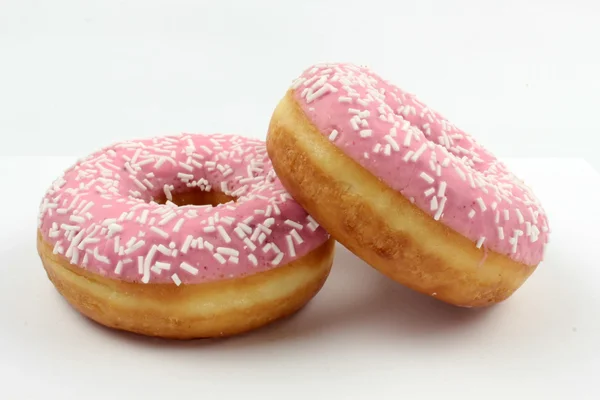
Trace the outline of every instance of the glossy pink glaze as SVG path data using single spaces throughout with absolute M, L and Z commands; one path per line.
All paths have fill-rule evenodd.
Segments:
M 122 142 L 103 149 L 78 162 L 53 183 L 43 199 L 40 209 L 39 224 L 44 239 L 54 245 L 54 252 L 65 255 L 72 263 L 100 275 L 129 282 L 191 284 L 240 277 L 282 266 L 306 254 L 325 242 L 328 236 L 287 193 L 276 176 L 267 155 L 264 142 L 233 135 L 185 135 Z M 157 195 L 190 190 L 216 190 L 237 198 L 236 202 L 210 206 L 177 206 L 171 202 L 161 205 L 152 201 Z
M 546 214 L 533 193 L 498 160 L 471 137 L 421 102 L 414 96 L 385 81 L 367 68 L 346 64 L 320 64 L 307 69 L 292 85 L 297 101 L 309 119 L 338 148 L 432 217 L 473 241 L 475 245 L 509 256 L 514 260 L 529 265 L 537 265 L 542 259 L 549 232 Z

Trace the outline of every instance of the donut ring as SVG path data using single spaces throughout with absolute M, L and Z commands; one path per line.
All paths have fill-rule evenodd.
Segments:
M 288 194 L 277 179 L 267 156 L 264 142 L 231 135 L 186 135 L 122 142 L 103 149 L 78 162 L 52 184 L 42 201 L 39 214 L 38 251 L 50 280 L 71 305 L 86 316 L 108 327 L 154 336 L 182 339 L 233 335 L 253 329 L 290 314 L 304 306 L 321 288 L 329 273 L 333 256 L 333 240 Z
M 468 307 L 489 305 L 507 299 L 530 276 L 542 259 L 549 232 L 546 214 L 532 192 L 499 161 L 472 138 L 411 95 L 385 81 L 366 68 L 345 64 L 320 64 L 307 69 L 293 84 L 274 112 L 269 129 L 267 148 L 278 176 L 292 195 L 334 238 L 385 275 L 413 289 L 452 304 Z

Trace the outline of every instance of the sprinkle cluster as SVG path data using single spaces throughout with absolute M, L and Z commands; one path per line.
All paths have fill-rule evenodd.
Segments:
M 348 64 L 319 64 L 308 69 L 291 85 L 296 99 L 310 120 L 336 146 L 432 217 L 470 239 L 479 248 L 490 249 L 529 265 L 537 265 L 542 259 L 549 232 L 546 215 L 535 195 L 498 160 L 468 134 L 459 129 L 438 113 L 421 102 L 417 98 L 384 80 L 368 69 Z
M 79 161 L 52 184 L 41 202 L 38 225 L 45 240 L 52 244 L 54 253 L 62 255 L 74 264 L 104 276 L 131 282 L 154 283 L 198 283 L 238 277 L 263 271 L 291 262 L 324 243 L 329 236 L 287 193 L 275 175 L 267 155 L 264 142 L 233 135 L 183 135 L 122 142 L 103 149 Z M 192 205 L 178 206 L 172 202 L 173 194 L 190 190 L 219 191 L 238 200 L 213 207 L 208 205 Z M 157 198 L 166 198 L 166 204 L 156 203 Z

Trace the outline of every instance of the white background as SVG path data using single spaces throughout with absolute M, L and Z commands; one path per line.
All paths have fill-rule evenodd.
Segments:
M 188 399 L 408 399 L 429 398 L 466 399 L 599 399 L 600 358 L 600 272 L 597 259 L 600 177 L 586 162 L 572 159 L 538 159 L 532 157 L 583 157 L 599 170 L 600 50 L 600 3 L 595 0 L 409 1 L 298 0 L 294 1 L 65 1 L 0 0 L 0 176 L 5 187 L 0 209 L 0 399 Z M 182 132 L 228 132 L 263 138 L 273 108 L 294 77 L 311 64 L 323 61 L 347 61 L 369 65 L 383 76 L 418 95 L 500 156 L 530 157 L 508 163 L 533 186 L 549 214 L 553 232 L 546 260 L 522 289 L 504 304 L 482 311 L 466 312 L 414 293 L 382 277 L 340 246 L 331 277 L 314 301 L 296 317 L 243 337 L 222 341 L 174 343 L 115 333 L 88 322 L 69 308 L 47 280 L 35 250 L 35 220 L 38 202 L 49 182 L 78 157 L 117 140 Z
M 178 400 L 182 399 L 271 400 L 415 400 L 419 399 L 476 400 L 599 400 L 598 372 L 600 368 L 600 270 L 598 266 L 598 230 L 600 214 L 581 204 L 580 197 L 600 199 L 600 174 L 582 160 L 507 160 L 517 173 L 528 177 L 547 210 L 553 230 L 545 261 L 519 291 L 504 303 L 482 310 L 459 309 L 415 293 L 381 275 L 339 245 L 331 274 L 322 290 L 305 309 L 291 318 L 249 334 L 225 340 L 177 342 L 152 339 L 112 331 L 91 323 L 69 307 L 47 279 L 35 248 L 36 209 L 49 181 L 75 161 L 74 157 L 0 157 L 0 168 L 6 188 L 19 187 L 18 196 L 0 196 L 0 210 L 5 210 L 0 231 L 0 400 Z
M 347 61 L 368 65 L 386 78 L 415 93 L 500 156 L 582 156 L 600 170 L 600 158 L 596 154 L 600 133 L 600 50 L 600 3 L 595 0 L 411 0 L 328 1 L 324 0 L 170 1 L 0 0 L 0 155 L 82 155 L 116 140 L 186 131 L 235 133 L 264 135 L 272 110 L 294 77 L 311 64 L 323 61 Z

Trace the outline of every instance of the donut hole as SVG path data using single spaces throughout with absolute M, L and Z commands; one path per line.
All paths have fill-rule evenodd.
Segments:
M 178 206 L 196 205 L 201 206 L 210 205 L 214 207 L 218 205 L 236 201 L 237 197 L 230 196 L 219 191 L 204 191 L 199 188 L 191 188 L 183 191 L 175 192 L 171 193 L 172 200 L 169 200 Z M 166 194 L 162 193 L 154 197 L 153 201 L 159 204 L 166 204 L 167 202 Z

